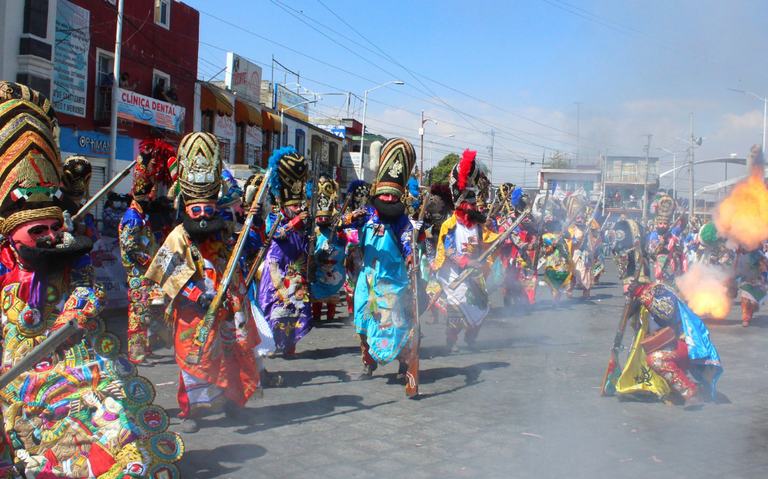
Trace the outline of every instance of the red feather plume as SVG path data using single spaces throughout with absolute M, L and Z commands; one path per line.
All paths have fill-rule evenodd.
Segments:
M 145 165 L 145 174 L 147 178 L 151 178 L 154 183 L 168 186 L 173 182 L 168 167 L 168 159 L 176 155 L 174 148 L 163 140 L 155 138 L 145 138 L 139 145 L 139 149 L 141 153 L 150 155 L 151 159 L 148 165 Z
M 467 149 L 464 152 L 460 161 L 458 171 L 458 178 L 457 183 L 460 190 L 466 189 L 468 181 L 468 176 L 476 157 L 477 153 L 478 152 Z

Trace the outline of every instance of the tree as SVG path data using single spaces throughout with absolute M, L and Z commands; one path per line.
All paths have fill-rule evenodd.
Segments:
M 437 183 L 448 183 L 450 172 L 456 164 L 460 161 L 461 157 L 454 153 L 450 153 L 443 158 L 436 166 L 427 172 L 428 184 L 431 185 Z
M 556 151 L 551 154 L 545 165 L 546 168 L 559 168 L 561 169 L 570 167 L 570 161 L 567 156 L 567 153 L 560 151 Z

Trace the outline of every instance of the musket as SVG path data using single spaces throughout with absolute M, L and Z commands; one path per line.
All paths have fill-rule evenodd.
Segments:
M 2 390 L 20 376 L 25 373 L 36 365 L 43 359 L 53 352 L 62 344 L 77 332 L 80 328 L 75 320 L 70 320 L 61 327 L 53 332 L 42 342 L 36 346 L 24 356 L 13 366 L 0 376 L 0 390 Z
M 265 256 L 267 251 L 271 244 L 274 236 L 283 219 L 282 213 L 278 213 L 277 217 L 268 234 L 266 240 L 254 261 L 250 269 L 245 282 L 246 290 L 254 278 L 259 267 Z
M 342 218 L 348 208 L 350 202 L 353 196 L 354 195 L 350 193 L 346 198 L 342 206 L 337 215 L 334 216 L 331 227 L 329 237 L 332 240 L 335 236 Z
M 588 206 L 588 201 L 585 201 L 575 213 L 570 217 L 552 242 L 553 248 L 557 245 L 568 230 L 570 226 L 578 217 L 584 210 Z M 537 271 L 544 263 L 543 259 L 537 267 Z
M 492 206 L 489 217 L 495 219 L 500 210 L 509 199 L 514 190 L 511 189 L 507 194 L 502 202 L 494 207 L 492 204 Z M 494 203 L 498 198 L 498 195 L 496 195 L 494 199 Z
M 319 161 L 317 158 L 313 163 L 312 191 L 311 194 L 310 211 L 311 219 L 308 225 L 307 235 L 309 235 L 308 250 L 307 279 L 311 297 L 311 286 L 316 280 L 316 266 L 315 253 L 317 236 L 316 234 L 318 194 L 319 165 Z
M 537 234 L 536 240 L 537 242 L 534 252 L 531 265 L 535 268 L 533 272 L 534 277 L 533 286 L 534 298 L 538 283 L 538 262 L 541 250 L 543 246 L 543 230 L 547 206 L 548 204 L 550 192 L 548 187 L 546 192 L 543 210 L 540 216 L 536 234 Z
M 606 387 L 610 375 L 617 369 L 621 369 L 619 361 L 619 353 L 622 345 L 624 333 L 629 319 L 631 315 L 633 301 L 631 290 L 625 301 L 625 307 L 611 350 L 611 356 L 606 371 L 601 390 L 601 396 L 613 395 L 606 392 Z M 636 268 L 634 280 L 637 281 L 641 273 L 645 259 L 643 259 Z
M 86 202 L 72 218 L 73 223 L 83 220 L 88 211 L 94 207 L 105 196 L 118 184 L 130 174 L 138 160 L 134 160 L 129 166 L 124 169 L 116 176 L 106 184 L 90 199 Z
M 193 343 L 185 359 L 188 364 L 195 365 L 199 363 L 215 319 L 223 305 L 229 286 L 237 268 L 238 263 L 243 251 L 247 237 L 254 219 L 254 214 L 250 209 L 229 259 L 217 291 L 204 317 L 200 322 L 195 332 Z M 265 174 L 254 201 L 262 203 L 267 191 L 270 178 L 274 171 L 270 168 Z
M 418 249 L 417 244 L 419 231 L 412 227 L 411 249 L 413 262 L 411 266 L 410 274 L 413 296 L 413 327 L 411 332 L 409 357 L 407 361 L 408 368 L 406 374 L 406 395 L 410 397 L 418 396 L 419 376 L 419 348 L 421 335 L 419 317 L 418 280 L 419 264 Z M 430 191 L 427 191 L 426 196 L 423 203 L 417 220 L 422 223 L 424 217 L 427 205 L 430 198 Z

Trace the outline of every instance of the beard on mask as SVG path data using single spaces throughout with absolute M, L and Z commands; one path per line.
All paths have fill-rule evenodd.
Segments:
M 186 214 L 183 215 L 182 224 L 187 233 L 194 239 L 201 240 L 227 229 L 227 223 L 217 211 L 210 219 L 194 219 Z
M 51 241 L 49 236 L 39 238 L 34 247 L 21 244 L 17 246 L 16 250 L 20 259 L 32 270 L 43 275 L 55 275 L 62 272 L 69 266 L 77 260 L 91 251 L 93 247 L 93 243 L 91 239 L 85 236 L 72 237 L 66 247 L 62 244 L 54 245 Z
M 467 218 L 477 224 L 483 224 L 487 221 L 487 217 L 478 211 L 476 210 L 466 210 L 466 212 Z
M 382 201 L 379 196 L 372 198 L 372 204 L 376 210 L 379 217 L 383 223 L 389 224 L 397 222 L 405 213 L 406 205 L 400 201 L 390 202 Z

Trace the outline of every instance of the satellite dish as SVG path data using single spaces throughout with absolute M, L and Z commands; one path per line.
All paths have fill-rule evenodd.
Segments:
M 699 137 L 699 138 L 695 140 L 696 144 L 700 146 L 702 145 L 703 138 L 701 137 Z

